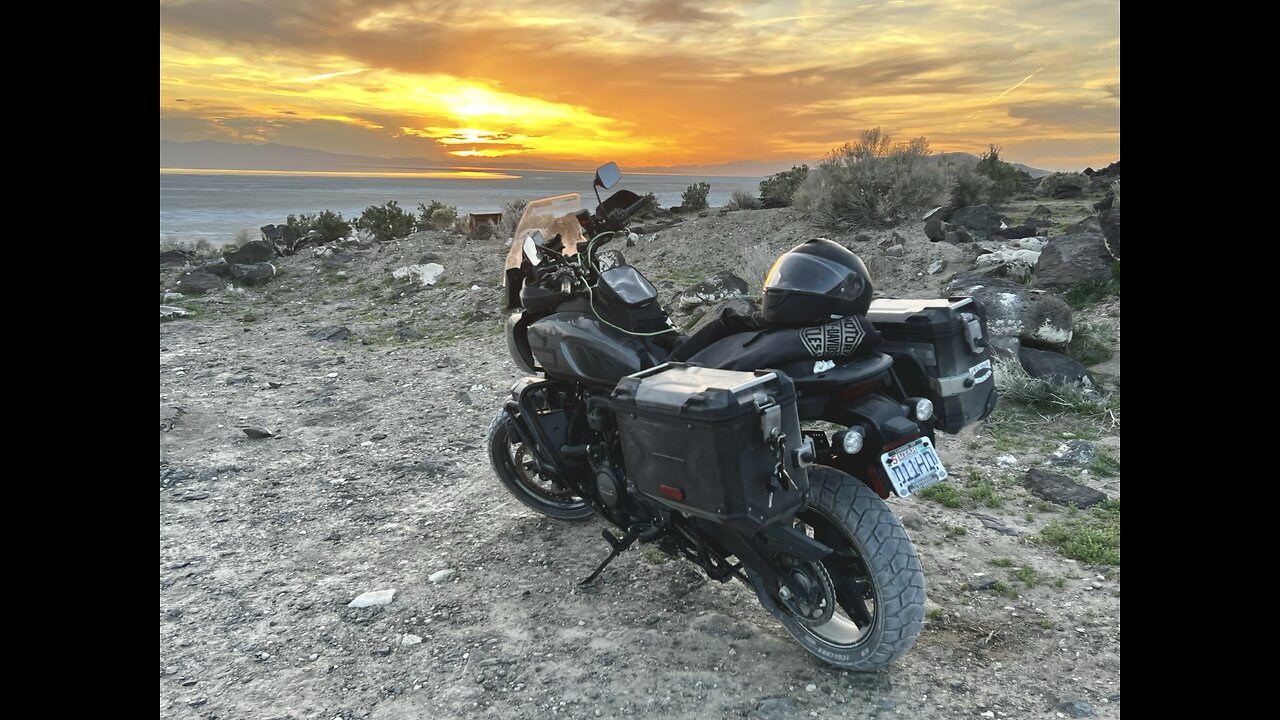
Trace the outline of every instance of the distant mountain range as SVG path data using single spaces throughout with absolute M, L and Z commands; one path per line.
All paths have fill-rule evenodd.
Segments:
M 228 143 L 210 140 L 183 142 L 160 140 L 160 168 L 334 172 L 384 172 L 445 170 L 463 166 L 482 168 L 473 161 L 433 162 L 424 158 L 387 158 L 333 153 L 311 149 L 272 143 Z M 689 165 L 665 167 L 624 167 L 623 171 L 676 174 L 762 177 L 801 164 L 814 164 L 813 160 L 798 159 L 790 162 L 740 161 L 710 165 Z M 506 160 L 493 163 L 492 169 L 589 171 L 579 167 L 554 167 L 552 163 L 533 164 Z M 958 163 L 977 163 L 978 156 L 960 151 L 934 155 L 938 159 Z M 1040 178 L 1050 172 L 1013 162 L 1014 167 Z

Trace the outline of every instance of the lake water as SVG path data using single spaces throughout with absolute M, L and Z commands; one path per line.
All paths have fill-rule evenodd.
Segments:
M 247 230 L 256 238 L 262 225 L 283 222 L 288 214 L 312 213 L 327 209 L 339 211 L 346 218 L 358 217 L 364 208 L 394 200 L 403 208 L 416 212 L 418 204 L 436 200 L 457 207 L 460 213 L 500 211 L 505 203 L 520 199 L 529 200 L 572 192 L 579 193 L 588 207 L 595 207 L 591 174 L 554 171 L 503 171 L 468 177 L 453 173 L 381 174 L 322 174 L 312 173 L 161 170 L 160 177 L 160 239 L 190 242 L 204 238 L 216 245 L 232 240 L 238 231 Z M 714 207 L 726 204 L 734 190 L 745 190 L 757 195 L 760 177 L 708 177 L 625 174 L 616 189 L 627 189 L 642 195 L 652 191 L 663 208 L 679 204 L 683 190 L 701 180 L 710 183 L 709 203 Z

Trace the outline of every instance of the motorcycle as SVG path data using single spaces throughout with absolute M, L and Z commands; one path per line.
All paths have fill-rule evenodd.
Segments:
M 586 211 L 576 192 L 529 203 L 517 227 L 503 273 L 509 310 L 505 335 L 512 360 L 524 373 L 488 429 L 488 450 L 497 478 L 516 499 L 545 516 L 570 521 L 600 516 L 618 531 L 601 533 L 612 549 L 584 583 L 592 583 L 617 556 L 638 541 L 694 563 L 717 582 L 740 581 L 806 650 L 827 663 L 852 671 L 878 671 L 908 651 L 923 628 L 926 587 L 917 554 L 904 528 L 885 502 L 892 493 L 905 498 L 948 478 L 932 442 L 938 429 L 952 434 L 990 413 L 996 402 L 984 312 L 972 298 L 874 301 L 866 316 L 883 336 L 875 352 L 850 353 L 849 318 L 796 331 L 808 354 L 747 372 L 707 366 L 698 357 L 721 357 L 745 341 L 737 335 L 683 363 L 666 361 L 683 339 L 662 310 L 652 283 L 616 254 L 606 263 L 601 246 L 628 233 L 627 223 L 648 200 L 624 189 L 599 199 L 622 179 L 616 163 L 599 167 L 593 184 L 598 206 Z M 819 421 L 836 425 L 836 431 L 805 426 Z

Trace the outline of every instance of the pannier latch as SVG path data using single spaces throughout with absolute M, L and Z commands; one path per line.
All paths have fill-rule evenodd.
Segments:
M 975 354 L 981 354 L 987 344 L 983 336 L 980 318 L 974 314 L 965 312 L 960 314 L 961 321 L 965 323 L 966 329 L 966 339 L 971 350 Z
M 772 397 L 757 394 L 754 399 L 760 416 L 761 428 L 764 442 L 775 451 L 777 461 L 768 481 L 769 495 L 768 507 L 772 508 L 773 496 L 778 491 L 797 488 L 786 469 L 787 450 L 785 433 L 782 427 L 782 415 L 781 408 Z

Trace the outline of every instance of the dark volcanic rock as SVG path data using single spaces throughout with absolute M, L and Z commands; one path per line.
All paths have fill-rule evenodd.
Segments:
M 214 262 L 204 264 L 197 268 L 194 272 L 198 272 L 207 273 L 225 279 L 231 276 L 231 265 L 220 259 Z
M 194 254 L 186 251 L 176 250 L 164 251 L 160 252 L 160 267 L 171 266 L 182 266 L 191 263 L 195 258 Z
M 925 223 L 924 231 L 927 237 L 933 242 L 941 242 L 945 240 L 946 232 L 946 223 L 943 218 L 947 214 L 944 207 L 939 207 L 926 213 L 924 217 Z
M 961 207 L 951 214 L 949 221 L 951 225 L 966 228 L 982 235 L 996 234 L 1007 225 L 1004 217 L 988 205 Z
M 1104 237 L 1104 243 L 1111 256 L 1118 260 L 1120 259 L 1120 243 L 1121 235 L 1120 218 L 1121 212 L 1120 208 L 1112 208 L 1098 216 Z
M 243 264 L 232 265 L 230 271 L 231 278 L 244 285 L 253 286 L 264 284 L 274 278 L 277 269 L 269 262 L 261 262 L 247 265 Z
M 224 258 L 230 265 L 243 264 L 251 264 L 269 261 L 276 256 L 275 249 L 272 244 L 264 240 L 255 240 L 247 243 L 235 250 L 224 253 Z
M 339 341 L 344 340 L 351 336 L 351 332 L 347 327 L 333 326 L 328 326 L 316 330 L 309 334 L 310 338 L 317 341 Z
M 1086 233 L 1054 237 L 1048 241 L 1042 251 L 1034 273 L 1032 284 L 1036 287 L 1064 291 L 1085 281 L 1107 282 L 1111 281 L 1111 257 L 1100 235 Z
M 968 243 L 972 243 L 974 239 L 970 233 L 962 229 L 956 229 L 945 233 L 944 241 L 950 244 L 956 245 Z
M 1091 389 L 1095 384 L 1092 377 L 1084 366 L 1075 360 L 1059 353 L 1024 347 L 1020 348 L 1019 357 L 1024 370 L 1032 377 L 1042 379 L 1056 385 L 1075 385 Z
M 722 270 L 708 276 L 706 280 L 695 285 L 679 294 L 676 299 L 677 306 L 686 312 L 698 306 L 722 302 L 730 298 L 748 295 L 748 285 L 745 280 L 728 271 Z
M 712 307 L 689 329 L 688 334 L 693 334 L 717 318 L 727 308 L 731 308 L 741 315 L 749 316 L 758 311 L 758 307 L 752 298 L 744 296 L 729 299 Z
M 1009 280 L 988 277 L 972 282 L 952 282 L 947 289 L 949 294 L 971 295 L 986 308 L 988 335 L 992 337 L 1013 337 L 1042 346 L 1065 347 L 1072 338 L 1072 311 L 1069 305 L 1059 297 Z
M 1026 473 L 1023 484 L 1032 494 L 1043 499 L 1065 506 L 1073 504 L 1080 508 L 1087 508 L 1106 500 L 1106 495 L 1099 491 L 1080 484 L 1063 475 L 1034 468 Z
M 1008 240 L 1028 238 L 1036 235 L 1036 227 L 1024 225 L 1006 228 L 995 233 L 995 235 Z
M 252 439 L 263 439 L 273 437 L 275 434 L 265 428 L 254 426 L 241 428 L 245 435 Z
M 193 272 L 180 279 L 177 286 L 180 292 L 188 294 L 200 294 L 225 287 L 223 280 L 215 275 L 202 272 Z

